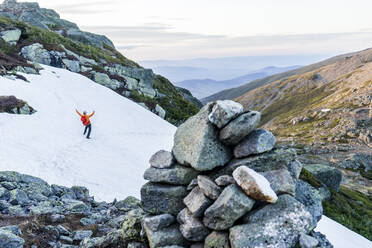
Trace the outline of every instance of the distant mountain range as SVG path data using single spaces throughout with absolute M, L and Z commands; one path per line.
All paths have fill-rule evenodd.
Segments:
M 211 95 L 217 92 L 230 88 L 237 87 L 241 85 L 257 79 L 266 77 L 270 75 L 299 68 L 301 66 L 280 67 L 270 66 L 272 67 L 267 67 L 260 70 L 254 71 L 248 74 L 228 80 L 219 81 L 211 79 L 196 79 L 186 80 L 179 82 L 175 82 L 174 84 L 180 87 L 188 89 L 194 96 L 200 99 Z
M 148 68 L 153 69 L 155 73 L 163 75 L 168 78 L 172 82 L 179 82 L 192 79 L 210 79 L 218 81 L 228 80 L 248 74 L 269 66 L 280 67 L 286 67 L 296 65 L 307 65 L 326 58 L 330 55 L 294 55 L 260 56 L 223 57 L 219 58 L 201 58 L 178 60 L 150 60 L 140 61 L 140 64 Z

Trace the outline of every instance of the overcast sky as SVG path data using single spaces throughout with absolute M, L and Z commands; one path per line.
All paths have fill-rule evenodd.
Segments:
M 66 0 L 38 0 L 41 7 L 54 8 L 63 18 L 77 23 L 83 30 L 107 35 L 124 55 L 136 60 L 155 59 L 182 59 L 204 57 L 220 57 L 262 55 L 325 54 L 331 55 L 364 49 L 372 46 L 372 1 L 367 0 L 216 0 Z

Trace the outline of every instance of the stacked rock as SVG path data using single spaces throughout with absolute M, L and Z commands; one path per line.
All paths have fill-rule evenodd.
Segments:
M 141 196 L 143 207 L 148 214 L 141 222 L 151 248 L 168 247 L 210 247 L 219 248 L 234 247 L 294 247 L 299 245 L 299 240 L 312 239 L 315 248 L 318 244 L 318 240 L 308 235 L 315 226 L 317 221 L 303 204 L 295 198 L 296 186 L 302 166 L 296 159 L 296 153 L 290 149 L 274 148 L 276 140 L 271 132 L 257 128 L 260 122 L 261 114 L 255 111 L 244 111 L 241 104 L 229 100 L 210 103 L 203 107 L 199 113 L 189 119 L 177 129 L 174 139 L 174 145 L 172 152 L 160 151 L 153 155 L 149 162 L 151 166 L 144 174 L 144 178 L 150 181 L 141 188 Z

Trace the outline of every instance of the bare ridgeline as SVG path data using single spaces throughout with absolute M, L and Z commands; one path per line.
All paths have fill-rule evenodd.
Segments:
M 270 131 L 256 129 L 261 119 L 260 112 L 250 111 L 244 112 L 241 104 L 231 101 L 218 101 L 214 103 L 209 103 L 197 114 L 180 126 L 175 134 L 173 152 L 159 151 L 150 160 L 151 167 L 145 172 L 144 178 L 150 181 L 141 188 L 141 198 L 144 210 L 147 214 L 141 222 L 151 248 L 168 247 L 206 247 L 223 248 L 232 247 L 236 248 L 249 247 L 333 247 L 323 235 L 313 231 L 322 215 L 322 194 L 308 184 L 298 179 L 303 166 L 296 159 L 296 153 L 292 149 L 274 148 L 276 139 Z

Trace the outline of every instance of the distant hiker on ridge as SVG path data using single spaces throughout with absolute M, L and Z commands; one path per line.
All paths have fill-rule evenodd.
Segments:
M 90 117 L 92 117 L 95 113 L 95 111 L 93 111 L 93 112 L 90 116 L 89 114 L 88 116 L 86 111 L 82 112 L 84 113 L 82 114 L 76 109 L 77 114 L 80 116 L 81 116 L 81 120 L 84 126 L 85 126 L 84 133 L 83 135 L 85 135 L 88 130 L 88 132 L 86 138 L 89 139 L 90 139 L 91 127 Z

